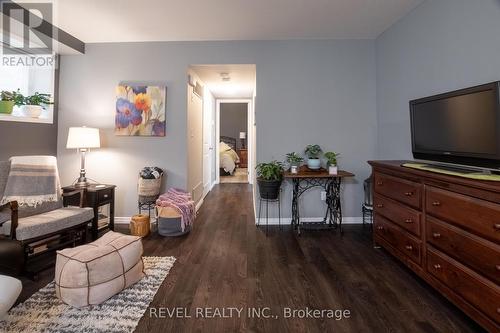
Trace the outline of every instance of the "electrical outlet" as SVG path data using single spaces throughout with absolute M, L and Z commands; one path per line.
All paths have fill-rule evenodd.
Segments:
M 326 201 L 326 191 L 321 191 L 321 201 Z

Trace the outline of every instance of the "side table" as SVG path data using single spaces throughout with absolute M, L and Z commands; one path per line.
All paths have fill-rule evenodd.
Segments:
M 109 230 L 114 230 L 114 211 L 115 191 L 116 185 L 100 184 L 91 184 L 85 188 L 78 188 L 72 185 L 68 186 L 62 188 L 64 193 L 79 190 L 83 191 L 83 206 L 93 208 L 94 214 L 94 218 L 92 221 L 91 232 L 92 240 L 96 240 L 101 232 Z M 105 206 L 105 205 L 109 204 L 109 222 L 105 225 L 99 226 L 99 207 Z M 70 200 L 66 201 L 66 204 L 78 206 L 80 202 L 73 202 Z

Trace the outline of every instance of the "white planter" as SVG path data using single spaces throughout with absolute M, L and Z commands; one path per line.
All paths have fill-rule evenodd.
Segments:
M 22 109 L 23 112 L 25 116 L 33 118 L 37 118 L 41 115 L 42 111 L 43 110 L 41 106 L 37 105 L 24 105 Z
M 338 167 L 336 166 L 330 165 L 328 169 L 330 175 L 337 175 L 338 173 Z
M 291 166 L 291 169 L 290 170 L 292 174 L 297 174 L 298 172 L 298 166 L 294 165 L 296 166 Z

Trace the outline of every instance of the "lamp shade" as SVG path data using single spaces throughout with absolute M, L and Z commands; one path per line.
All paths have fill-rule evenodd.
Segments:
M 240 132 L 239 135 L 240 140 L 241 139 L 245 139 L 246 137 L 246 132 Z
M 100 142 L 99 129 L 95 128 L 81 127 L 70 127 L 68 135 L 66 148 L 70 149 L 71 148 L 100 148 Z

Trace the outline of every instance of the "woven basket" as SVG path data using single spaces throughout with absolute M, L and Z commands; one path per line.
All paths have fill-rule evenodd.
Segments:
M 147 179 L 139 178 L 138 183 L 138 195 L 141 197 L 154 197 L 159 195 L 160 193 L 160 189 L 161 185 L 162 177 L 161 177 L 157 179 Z

